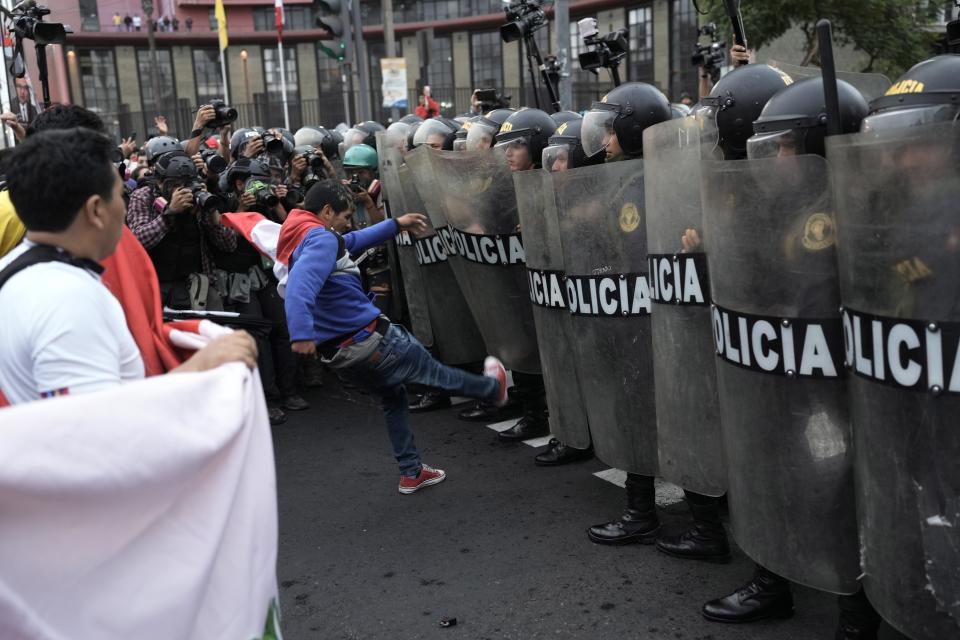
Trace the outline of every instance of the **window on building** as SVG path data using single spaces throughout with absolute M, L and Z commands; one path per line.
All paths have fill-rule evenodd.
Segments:
M 113 50 L 109 49 L 78 49 L 77 54 L 79 73 L 84 105 L 89 109 L 99 114 L 115 114 L 119 108 L 119 95 L 116 68 Z
M 331 125 L 335 123 L 347 120 L 344 110 L 343 95 L 345 88 L 341 80 L 341 70 L 339 62 L 335 59 L 331 58 L 320 48 L 318 42 L 317 51 L 318 85 L 319 97 L 319 122 Z
M 629 50 L 627 70 L 627 78 L 631 81 L 654 82 L 653 13 L 652 6 L 648 5 L 630 9 L 628 13 L 629 39 Z
M 471 42 L 472 80 L 473 88 L 503 88 L 503 78 L 501 41 L 499 32 L 475 33 L 471 35 Z
M 381 0 L 363 0 L 360 2 L 361 16 L 361 24 L 365 26 L 378 25 L 382 24 L 382 7 Z M 394 4 L 394 12 L 395 20 L 400 21 L 401 10 Z M 407 4 L 420 4 L 418 3 L 408 2 Z
M 215 8 L 210 8 L 208 12 L 208 19 L 211 31 L 218 31 L 218 24 L 215 13 Z M 229 23 L 229 17 L 228 20 Z
M 306 30 L 314 27 L 312 10 L 310 6 L 298 5 L 286 5 L 284 9 L 284 30 L 289 31 Z M 254 31 L 272 31 L 276 30 L 275 11 L 273 6 L 267 7 L 253 7 Z
M 450 96 L 442 95 L 452 99 L 454 86 L 453 58 L 452 53 L 452 41 L 450 36 L 441 36 L 433 39 L 430 55 L 429 73 L 428 77 L 431 89 L 448 92 Z
M 263 56 L 264 70 L 268 99 L 272 102 L 282 102 L 282 92 L 278 53 L 275 47 L 263 48 Z M 284 53 L 285 76 L 288 102 L 299 102 L 298 75 L 295 46 L 288 46 L 283 49 Z
M 698 37 L 698 17 L 691 0 L 672 0 L 671 7 L 671 41 L 670 45 L 671 57 L 670 96 L 673 101 L 679 101 L 682 93 L 689 93 L 695 102 L 697 101 L 698 81 L 698 70 L 690 64 L 691 54 Z
M 79 7 L 81 18 L 81 31 L 100 31 L 100 24 L 97 4 L 96 0 L 79 0 Z
M 223 80 L 218 49 L 193 49 L 193 65 L 197 91 L 197 105 L 207 104 L 214 99 L 223 99 Z
M 176 103 L 176 94 L 171 52 L 169 49 L 156 49 L 157 65 L 153 64 L 149 49 L 138 49 L 136 53 L 138 65 L 140 87 L 143 111 L 150 113 L 167 113 L 175 109 Z M 153 78 L 155 74 L 160 93 L 159 98 L 153 94 Z

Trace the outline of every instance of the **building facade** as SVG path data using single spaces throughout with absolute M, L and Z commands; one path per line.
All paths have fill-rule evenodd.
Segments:
M 154 133 L 153 116 L 165 115 L 173 133 L 182 136 L 189 132 L 196 107 L 223 94 L 213 0 L 158 0 L 152 11 L 157 23 L 155 61 L 148 46 L 146 16 L 140 0 L 51 0 L 49 19 L 70 24 L 74 30 L 65 46 L 50 47 L 52 99 L 80 104 L 101 114 L 116 135 Z M 503 3 L 497 0 L 393 0 L 397 54 L 406 59 L 410 111 L 416 104 L 417 88 L 423 84 L 416 34 L 423 29 L 433 29 L 425 80 L 449 117 L 467 111 L 474 87 L 495 87 L 512 96 L 514 105 L 532 104 L 533 90 L 520 44 L 502 42 L 498 27 L 504 23 Z M 596 16 L 601 34 L 628 27 L 630 51 L 620 70 L 624 80 L 653 82 L 676 101 L 682 92 L 695 93 L 697 75 L 689 60 L 697 38 L 697 15 L 690 0 L 574 0 L 570 1 L 570 32 L 563 41 L 569 48 L 575 110 L 585 108 L 613 86 L 605 70 L 598 77 L 579 69 L 575 56 L 584 49 L 575 25 L 580 18 Z M 360 62 L 369 69 L 370 90 L 361 97 L 355 80 L 345 103 L 344 69 L 334 56 L 340 42 L 316 27 L 317 7 L 308 0 L 285 0 L 284 57 L 290 128 L 311 124 L 335 125 L 356 115 L 359 100 L 368 100 L 373 118 L 386 122 L 391 112 L 382 108 L 380 61 L 386 54 L 380 0 L 360 2 L 365 47 Z M 230 45 L 226 53 L 229 101 L 241 111 L 239 125 L 282 126 L 283 120 L 281 79 L 273 6 L 261 0 L 225 0 Z M 544 55 L 557 50 L 553 17 L 535 36 Z M 155 77 L 159 95 L 153 95 Z

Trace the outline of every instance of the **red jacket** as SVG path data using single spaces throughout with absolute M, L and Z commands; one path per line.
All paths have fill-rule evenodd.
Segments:
M 436 117 L 440 115 L 440 105 L 431 97 L 427 95 L 427 106 L 419 105 L 415 108 L 415 114 L 420 117 L 426 119 Z

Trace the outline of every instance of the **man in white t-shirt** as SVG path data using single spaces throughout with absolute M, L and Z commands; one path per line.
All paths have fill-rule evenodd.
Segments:
M 0 261 L 0 390 L 11 405 L 57 395 L 92 392 L 144 377 L 144 366 L 119 303 L 100 282 L 101 261 L 113 253 L 120 239 L 126 213 L 122 192 L 122 182 L 111 160 L 114 145 L 100 133 L 80 128 L 43 132 L 30 137 L 13 151 L 7 166 L 7 179 L 12 201 L 27 230 L 25 241 Z M 230 361 L 242 361 L 252 368 L 256 365 L 256 345 L 246 332 L 235 332 L 212 342 L 175 371 L 202 371 Z

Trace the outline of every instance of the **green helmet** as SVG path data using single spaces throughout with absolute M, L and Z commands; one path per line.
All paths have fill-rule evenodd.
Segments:
M 343 168 L 353 167 L 355 168 L 359 167 L 366 168 L 376 171 L 378 167 L 378 158 L 376 150 L 371 146 L 364 144 L 357 144 L 348 149 L 343 160 Z

